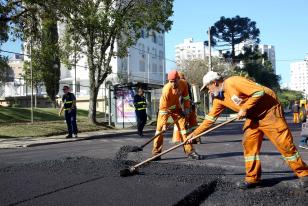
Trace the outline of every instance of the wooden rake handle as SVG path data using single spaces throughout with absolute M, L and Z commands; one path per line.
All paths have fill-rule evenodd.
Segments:
M 178 122 L 178 120 L 182 117 L 178 117 L 173 123 L 168 125 L 166 128 L 166 130 L 162 131 L 161 131 L 153 136 L 153 137 L 146 142 L 142 145 L 140 146 L 141 150 L 143 148 L 155 139 L 155 138 L 164 133 L 168 130 L 171 125 L 173 125 Z
M 131 167 L 135 168 L 139 167 L 144 164 L 158 157 L 170 152 L 170 151 L 174 150 L 179 147 L 187 143 L 188 140 L 193 140 L 212 131 L 227 124 L 232 122 L 238 118 L 236 117 L 222 123 L 215 126 L 198 135 L 197 135 L 192 138 L 188 139 L 185 141 L 166 150 L 161 153 L 156 155 L 133 166 Z

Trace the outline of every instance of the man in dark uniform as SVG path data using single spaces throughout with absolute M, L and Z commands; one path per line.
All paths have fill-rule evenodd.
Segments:
M 147 105 L 146 100 L 144 96 L 144 91 L 141 87 L 140 89 L 139 87 L 138 92 L 134 97 L 134 103 L 137 120 L 137 124 L 138 132 L 139 136 L 143 137 L 143 129 L 146 123 L 147 119 L 146 109 Z
M 64 86 L 63 89 L 64 94 L 62 98 L 62 103 L 63 103 L 59 112 L 59 115 L 60 117 L 64 109 L 65 113 L 65 117 L 68 130 L 68 134 L 69 133 L 66 137 L 67 138 L 73 138 L 71 137 L 77 138 L 78 128 L 77 130 L 76 115 L 76 109 L 77 111 L 76 104 L 76 98 L 74 94 L 70 92 L 69 93 L 69 88 L 68 86 Z

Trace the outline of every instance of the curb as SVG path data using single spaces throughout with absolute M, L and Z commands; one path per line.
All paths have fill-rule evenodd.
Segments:
M 48 142 L 36 143 L 24 145 L 23 145 L 18 148 L 33 147 L 45 145 L 58 144 L 64 143 L 73 142 L 88 140 L 96 139 L 107 138 L 121 135 L 125 135 L 136 134 L 136 131 L 128 131 L 126 132 L 112 133 L 108 134 L 94 135 L 86 137 L 76 138 L 78 139 L 65 140 L 53 142 Z M 152 130 L 147 130 L 143 132 L 146 133 L 155 132 L 156 130 L 154 129 Z M 15 147 L 13 148 L 17 148 L 19 147 Z

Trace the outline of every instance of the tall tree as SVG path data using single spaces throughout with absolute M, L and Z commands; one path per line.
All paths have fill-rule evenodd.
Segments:
M 252 42 L 259 43 L 259 39 L 258 37 L 260 33 L 259 29 L 256 26 L 256 22 L 251 20 L 246 17 L 240 17 L 238 15 L 232 18 L 225 18 L 223 15 L 211 28 L 211 46 L 221 46 L 226 47 L 231 46 L 231 53 L 227 52 L 225 57 L 230 57 L 234 63 L 235 57 L 235 45 L 248 40 Z
M 112 58 L 116 56 L 123 57 L 127 55 L 127 48 L 135 44 L 140 37 L 142 29 L 160 31 L 167 31 L 171 28 L 172 22 L 168 19 L 172 14 L 173 0 L 95 0 L 64 0 L 59 2 L 59 13 L 63 15 L 63 19 L 66 24 L 68 41 L 66 42 L 70 45 L 77 44 L 79 49 L 78 53 L 86 55 L 89 70 L 90 90 L 89 119 L 91 123 L 97 124 L 96 115 L 97 99 L 99 88 L 106 78 L 112 71 L 110 64 Z M 117 42 L 117 47 L 114 46 Z
M 42 18 L 42 36 L 40 52 L 41 62 L 42 76 L 43 80 L 48 96 L 55 106 L 56 95 L 57 95 L 59 91 L 60 69 L 60 59 L 58 39 L 57 19 L 48 13 L 44 13 L 41 18 Z
M 0 10 L 4 12 L 0 16 L 0 24 L 5 26 L 5 33 L 1 27 L 0 34 L 0 42 L 2 37 L 7 39 L 7 35 L 10 31 L 15 37 L 19 37 L 27 42 L 26 50 L 28 54 L 31 53 L 34 67 L 33 68 L 35 72 L 34 77 L 37 76 L 41 78 L 41 80 L 37 82 L 34 78 L 34 85 L 40 84 L 43 81 L 45 85 L 47 93 L 51 101 L 54 102 L 59 89 L 60 69 L 60 62 L 58 40 L 57 21 L 58 19 L 56 13 L 57 9 L 55 6 L 57 1 L 46 0 L 44 2 L 36 0 L 8 0 L 4 1 L 0 1 Z M 25 77 L 28 81 L 30 78 L 29 65 L 25 64 Z

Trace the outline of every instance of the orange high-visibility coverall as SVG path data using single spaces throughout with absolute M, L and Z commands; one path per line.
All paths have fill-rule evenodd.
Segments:
M 190 106 L 189 96 L 186 81 L 182 80 L 179 80 L 177 89 L 173 89 L 171 84 L 167 83 L 163 88 L 161 97 L 160 99 L 159 112 L 157 120 L 157 124 L 156 133 L 160 133 L 164 124 L 165 126 L 170 115 L 174 120 L 179 119 L 175 124 L 179 128 L 182 135 L 182 141 L 185 141 L 187 136 L 186 121 L 185 117 L 181 117 L 181 111 L 180 98 L 182 97 L 184 101 L 184 108 L 189 108 Z M 154 139 L 152 154 L 154 155 L 158 154 L 162 152 L 163 139 L 163 135 L 161 135 Z M 192 144 L 184 144 L 184 150 L 187 155 L 194 151 Z
M 196 109 L 195 106 L 191 105 L 190 113 L 189 114 L 187 118 L 186 118 L 188 126 L 188 133 L 192 132 L 192 131 L 198 127 L 197 117 L 196 113 Z M 177 125 L 174 125 L 174 127 L 172 141 L 173 142 L 177 143 L 182 141 L 181 133 Z M 180 78 L 186 82 L 189 94 L 190 101 L 192 100 L 192 96 L 190 92 L 190 86 L 189 84 L 183 75 L 182 73 L 182 78 Z M 197 138 L 195 142 L 201 142 L 200 138 Z
M 308 176 L 308 168 L 301 158 L 294 144 L 292 135 L 285 120 L 282 108 L 274 92 L 268 88 L 260 85 L 243 77 L 234 76 L 226 79 L 223 83 L 223 87 L 224 95 L 223 99 L 214 98 L 213 103 L 213 107 L 203 122 L 193 133 L 194 136 L 203 132 L 213 124 L 220 113 L 227 107 L 237 112 L 241 109 L 247 109 L 247 118 L 243 128 L 244 133 L 243 144 L 244 155 L 246 170 L 246 182 L 255 183 L 259 181 L 261 177 L 261 164 L 259 154 L 262 141 L 265 134 L 282 155 L 288 164 L 298 177 Z
M 196 108 L 191 108 L 191 111 L 187 118 L 188 127 L 188 131 L 189 133 L 191 132 L 198 127 L 197 117 L 196 112 Z M 172 142 L 181 142 L 181 134 L 177 126 L 175 124 L 174 127 Z M 200 138 L 197 138 L 196 142 L 201 142 Z

